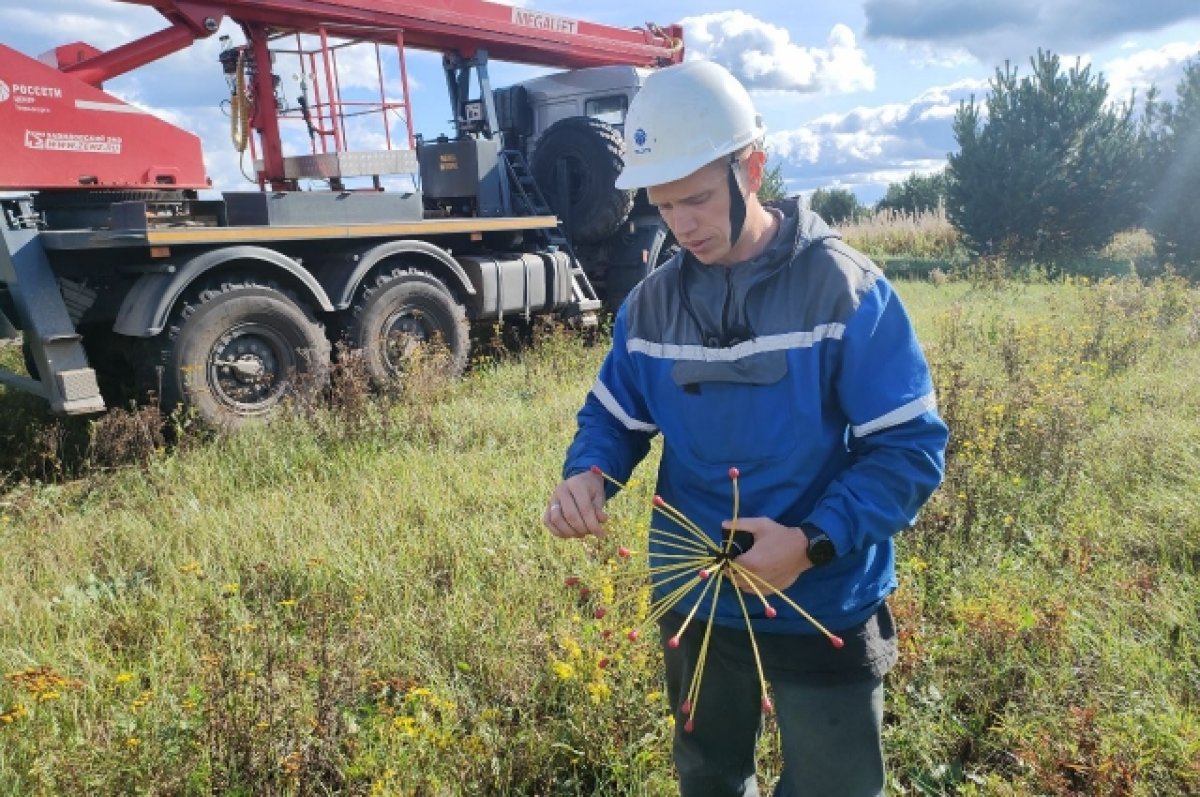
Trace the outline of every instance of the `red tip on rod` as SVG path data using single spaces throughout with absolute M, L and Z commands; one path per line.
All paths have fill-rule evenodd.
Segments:
M 676 636 L 669 639 L 667 644 L 669 648 L 673 649 L 677 649 L 680 644 L 680 640 L 678 636 Z
M 624 546 L 620 546 L 618 550 L 618 556 L 621 558 L 628 558 L 632 555 L 630 549 Z
M 729 478 L 732 480 L 737 480 L 740 475 L 740 470 L 736 467 L 730 467 L 728 473 Z
M 702 580 L 707 580 L 711 575 L 710 571 L 706 568 L 702 568 L 697 573 L 698 577 Z
M 685 700 L 680 707 L 680 712 L 683 714 L 691 714 L 692 708 L 692 704 L 690 700 Z
M 830 635 L 829 640 L 835 649 L 840 649 L 844 647 L 844 641 L 841 637 L 834 635 Z
M 769 619 L 773 619 L 777 617 L 778 611 L 773 607 L 768 604 L 765 608 L 765 616 Z
M 602 469 L 597 465 L 592 465 L 589 469 L 591 473 L 602 476 L 604 475 Z
M 665 505 L 665 500 L 659 495 L 655 495 L 653 498 L 654 505 L 660 507 Z
M 694 728 L 694 723 L 692 719 L 688 719 L 684 725 L 684 731 L 689 734 L 693 732 Z

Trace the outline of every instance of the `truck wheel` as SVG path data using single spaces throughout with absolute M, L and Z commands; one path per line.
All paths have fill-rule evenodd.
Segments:
M 244 423 L 269 417 L 289 393 L 307 393 L 321 388 L 328 372 L 330 345 L 320 324 L 294 298 L 277 286 L 249 281 L 213 284 L 188 297 L 175 312 L 165 333 L 157 339 L 161 346 L 159 362 L 163 367 L 160 385 L 155 383 L 165 409 L 183 404 L 194 409 L 203 422 L 217 428 L 236 428 Z
M 447 358 L 444 372 L 456 377 L 464 371 L 469 351 L 469 327 L 465 310 L 441 281 L 429 274 L 415 270 L 398 267 L 379 274 L 362 288 L 352 308 L 347 334 L 349 344 L 362 353 L 369 378 L 377 388 L 393 386 L 402 378 L 406 363 L 419 345 L 441 346 Z
M 532 156 L 530 169 L 554 212 L 569 220 L 568 234 L 579 243 L 597 242 L 609 236 L 627 219 L 634 202 L 636 192 L 618 190 L 613 186 L 624 165 L 624 143 L 620 134 L 613 126 L 594 118 L 581 116 L 562 119 L 550 126 L 541 137 Z M 558 167 L 560 161 L 566 171 L 567 197 L 559 196 Z

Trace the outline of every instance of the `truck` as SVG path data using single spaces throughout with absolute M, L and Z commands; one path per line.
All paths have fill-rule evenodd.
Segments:
M 370 380 L 382 388 L 401 380 L 416 346 L 435 343 L 445 350 L 448 371 L 463 371 L 473 338 L 503 321 L 551 314 L 578 325 L 593 325 L 672 249 L 669 234 L 643 196 L 613 188 L 623 160 L 621 129 L 625 110 L 648 71 L 683 60 L 682 30 L 678 25 L 619 28 L 478 0 L 113 0 L 153 7 L 168 27 L 105 52 L 78 41 L 33 58 L 0 43 L 0 334 L 21 337 L 26 373 L 0 368 L 0 384 L 41 396 L 55 413 L 90 414 L 129 397 L 152 398 L 168 409 L 185 405 L 210 426 L 229 427 L 270 416 L 301 385 L 320 385 L 339 352 L 360 356 Z M 241 28 L 244 43 L 223 35 L 217 61 L 227 81 L 231 140 L 252 172 L 253 190 L 213 190 L 198 137 L 104 91 L 104 83 L 214 35 L 227 17 Z M 405 49 L 441 52 L 454 131 L 426 138 L 412 128 Z M 350 47 L 372 48 L 379 78 L 378 98 L 366 101 L 341 90 L 339 61 Z M 514 86 L 493 89 L 487 66 L 492 58 L 561 70 Z M 369 119 L 380 121 L 383 148 L 357 145 Z M 294 65 L 301 89 L 293 98 L 282 91 L 280 72 Z M 397 58 L 399 87 L 385 85 L 384 54 Z

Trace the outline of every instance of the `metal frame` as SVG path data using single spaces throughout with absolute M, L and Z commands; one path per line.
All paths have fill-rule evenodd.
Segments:
M 105 408 L 94 372 L 88 365 L 81 339 L 69 314 L 36 228 L 13 226 L 9 220 L 0 218 L 0 281 L 7 285 L 17 314 L 16 322 L 21 328 L 40 377 L 27 377 L 0 369 L 0 382 L 37 395 L 48 401 L 53 411 L 70 414 L 96 412 Z M 27 197 L 4 204 L 29 203 Z

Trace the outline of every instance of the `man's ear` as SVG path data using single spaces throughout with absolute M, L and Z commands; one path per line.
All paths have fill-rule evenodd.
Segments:
M 745 159 L 748 182 L 748 187 L 752 193 L 757 193 L 761 187 L 765 178 L 766 171 L 765 166 L 767 158 L 766 152 L 760 149 L 754 149 Z

